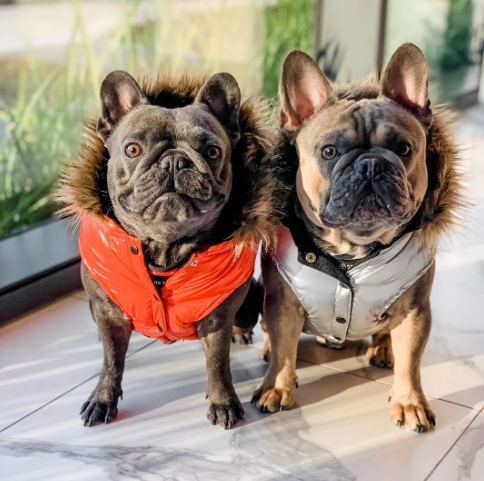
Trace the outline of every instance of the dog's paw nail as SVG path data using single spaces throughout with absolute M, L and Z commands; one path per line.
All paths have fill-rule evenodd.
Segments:
M 436 421 L 434 417 L 430 417 L 430 419 L 429 420 L 432 426 L 436 426 Z
M 426 432 L 426 427 L 424 425 L 418 424 L 417 424 L 414 429 L 414 431 L 420 434 Z
M 91 403 L 88 401 L 86 402 L 85 402 L 81 408 L 79 415 L 80 414 L 81 416 L 89 405 Z
M 401 428 L 402 426 L 402 422 L 401 420 L 397 420 L 396 424 L 398 428 Z
M 299 386 L 299 384 L 297 380 L 295 384 L 296 390 Z
M 391 394 L 388 398 L 388 402 L 391 402 L 392 398 Z

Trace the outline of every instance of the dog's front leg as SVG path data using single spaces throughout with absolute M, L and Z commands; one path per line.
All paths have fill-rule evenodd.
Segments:
M 98 327 L 99 336 L 102 342 L 104 353 L 102 371 L 99 378 L 98 384 L 82 407 L 80 414 L 85 426 L 90 426 L 100 423 L 108 423 L 116 417 L 118 400 L 122 393 L 121 384 L 124 370 L 126 354 L 132 330 L 132 325 L 119 308 L 115 305 L 87 272 L 84 268 L 82 272 L 84 285 L 89 294 L 91 302 L 91 311 Z
M 390 326 L 392 345 L 395 363 L 394 368 L 394 382 L 390 392 L 391 404 L 391 420 L 399 426 L 404 426 L 419 433 L 425 432 L 435 425 L 435 416 L 423 392 L 421 384 L 420 367 L 423 351 L 429 337 L 431 325 L 430 294 L 434 271 L 433 266 L 415 285 L 396 301 L 390 312 Z
M 196 324 L 198 335 L 205 351 L 208 380 L 207 397 L 210 403 L 207 413 L 207 418 L 213 425 L 217 424 L 226 429 L 230 429 L 240 420 L 244 418 L 244 410 L 234 390 L 230 368 L 230 350 L 235 313 L 239 308 L 247 293 L 250 283 L 250 278 L 207 317 Z
M 264 255 L 262 262 L 262 272 L 265 290 L 264 311 L 264 321 L 270 340 L 270 360 L 268 370 L 261 384 L 254 393 L 253 400 L 262 412 L 274 412 L 292 407 L 295 397 L 294 392 L 298 382 L 296 371 L 297 348 L 301 332 L 304 324 L 305 316 L 302 306 L 297 298 L 280 274 L 269 255 Z

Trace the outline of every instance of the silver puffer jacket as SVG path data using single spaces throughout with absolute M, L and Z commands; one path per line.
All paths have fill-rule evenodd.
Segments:
M 318 269 L 317 254 L 312 251 L 303 255 L 304 263 L 298 257 L 298 249 L 288 228 L 281 226 L 278 237 L 278 247 L 271 255 L 279 271 L 300 301 L 306 313 L 305 332 L 321 336 L 336 344 L 340 344 L 347 340 L 360 340 L 381 330 L 388 322 L 384 313 L 392 303 L 420 278 L 430 268 L 434 261 L 434 252 L 430 249 L 424 249 L 413 233 L 406 234 L 389 247 L 383 249 L 375 256 L 369 258 L 346 270 L 347 284 Z

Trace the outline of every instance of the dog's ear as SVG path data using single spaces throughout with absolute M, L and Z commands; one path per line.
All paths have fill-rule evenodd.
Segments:
M 148 104 L 148 100 L 141 90 L 137 82 L 127 73 L 123 71 L 113 71 L 104 80 L 101 86 L 101 93 L 100 93 L 102 108 L 102 115 L 99 120 L 97 126 L 97 135 L 105 142 L 118 122 L 131 110 L 135 107 L 141 104 Z
M 398 103 L 413 113 L 426 129 L 430 127 L 432 120 L 432 116 L 430 108 L 430 103 L 428 99 L 428 85 L 429 75 L 428 66 L 424 56 L 421 50 L 413 44 L 409 43 L 405 43 L 397 49 L 391 58 L 383 74 L 381 82 L 381 94 L 386 97 Z
M 318 65 L 310 56 L 303 52 L 298 50 L 290 52 L 283 63 L 280 84 L 281 114 L 281 126 L 290 131 L 296 130 L 300 126 L 310 117 L 325 105 L 333 96 L 333 91 L 330 83 Z
M 201 88 L 195 100 L 195 104 L 206 106 L 222 125 L 228 134 L 234 148 L 240 137 L 239 114 L 241 95 L 238 83 L 232 75 L 228 73 L 218 73 L 209 78 Z

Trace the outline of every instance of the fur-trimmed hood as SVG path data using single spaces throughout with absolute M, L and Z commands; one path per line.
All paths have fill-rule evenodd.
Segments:
M 278 217 L 275 213 L 272 198 L 277 185 L 271 162 L 267 154 L 271 147 L 272 133 L 268 126 L 268 107 L 266 102 L 261 99 L 252 97 L 241 101 L 239 118 L 241 137 L 232 154 L 233 188 L 229 199 L 221 214 L 218 222 L 229 227 L 229 235 L 237 242 L 239 250 L 250 238 L 256 248 L 260 241 L 267 246 L 275 236 Z M 107 188 L 107 164 L 109 160 L 109 154 L 96 133 L 96 121 L 91 121 L 86 126 L 83 143 L 76 159 L 65 168 L 57 195 L 57 199 L 66 206 L 59 213 L 64 216 L 73 215 L 77 221 L 84 213 L 100 218 L 104 215 L 110 215 L 112 211 Z M 156 77 L 143 79 L 140 85 L 143 92 L 148 98 L 151 104 L 169 108 L 183 107 L 192 103 L 206 78 L 193 78 L 187 77 L 175 78 L 161 75 Z
M 436 249 L 439 241 L 444 234 L 448 234 L 460 223 L 462 211 L 467 205 L 463 192 L 462 175 L 460 168 L 460 154 L 459 149 L 453 139 L 452 129 L 452 114 L 443 104 L 431 107 L 433 119 L 427 138 L 426 158 L 428 174 L 428 188 L 421 206 L 409 225 L 407 231 L 415 231 L 423 246 Z M 279 183 L 276 210 L 288 212 L 289 204 L 291 197 L 290 192 L 294 190 L 296 174 L 299 164 L 296 148 L 288 137 L 282 133 L 274 144 L 273 163 L 278 164 L 278 179 Z M 351 82 L 347 84 L 333 84 L 334 93 L 340 99 L 357 100 L 377 98 L 380 94 L 380 81 L 376 72 L 363 79 Z

